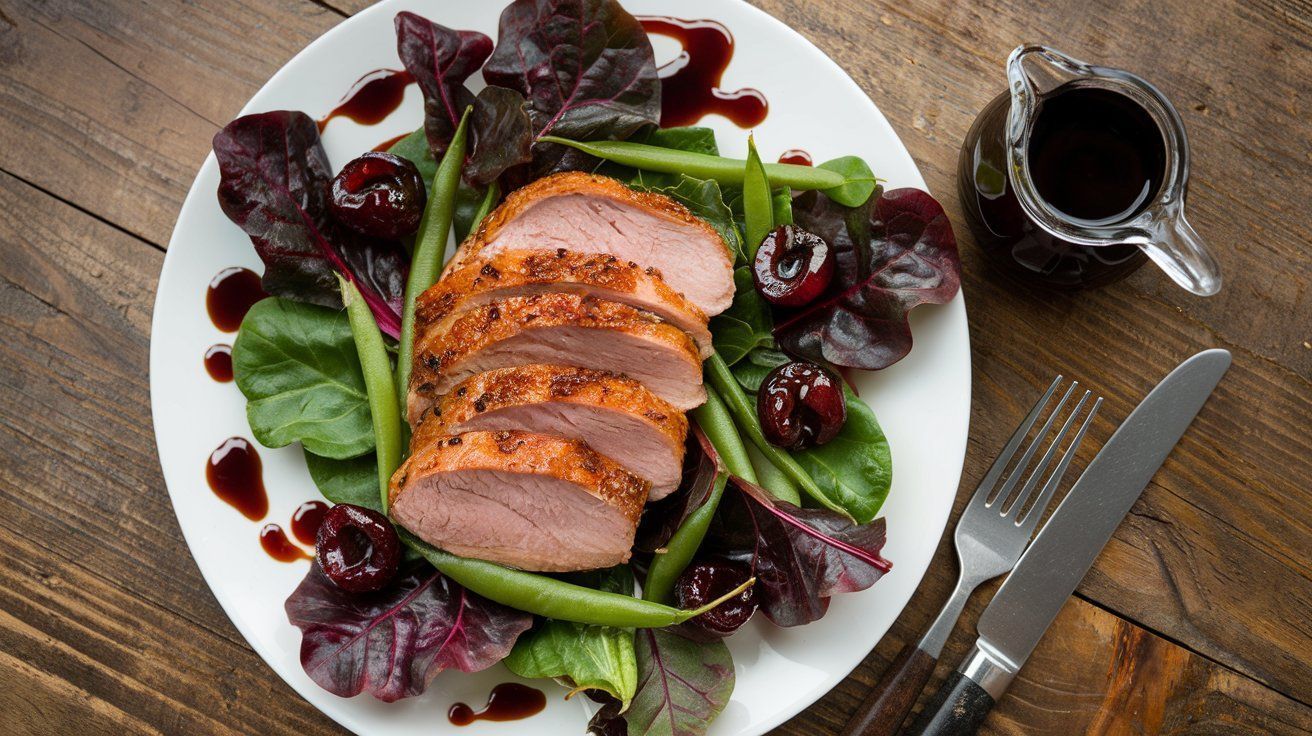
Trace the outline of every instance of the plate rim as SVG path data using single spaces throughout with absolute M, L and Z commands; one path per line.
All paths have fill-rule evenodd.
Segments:
M 193 550 L 194 540 L 188 533 L 173 499 L 174 486 L 168 482 L 160 441 L 159 402 L 155 393 L 163 390 L 155 379 L 164 348 L 157 349 L 156 337 L 160 332 L 162 297 L 171 264 L 178 258 L 175 243 L 180 237 L 179 225 L 183 214 L 196 205 L 192 200 L 209 195 L 200 187 L 206 168 L 218 168 L 212 148 L 205 157 L 179 210 L 161 268 L 152 309 L 148 373 L 151 402 L 151 415 L 157 455 L 172 508 L 190 555 L 207 587 L 229 620 L 267 667 L 312 707 L 341 726 L 356 733 L 366 733 L 364 726 L 348 708 L 323 708 L 309 693 L 317 686 L 296 682 L 283 676 L 276 665 L 253 642 L 256 638 L 242 618 L 233 614 L 234 606 L 223 586 L 215 586 L 212 574 L 201 565 Z M 747 2 L 733 3 L 736 7 L 800 41 L 808 53 L 837 72 L 853 96 L 860 101 L 898 143 L 897 155 L 904 159 L 920 188 L 929 191 L 918 166 L 902 139 L 873 100 L 841 65 L 798 31 L 769 13 Z M 318 46 L 332 43 L 334 38 L 359 19 L 386 12 L 401 0 L 382 0 L 342 20 L 299 50 L 272 74 L 242 107 L 237 116 L 250 114 L 254 101 L 265 89 L 279 80 L 303 57 L 312 53 Z M 812 706 L 850 675 L 869 656 L 868 652 L 850 666 L 828 671 L 829 677 L 762 722 L 758 735 L 770 731 Z M 966 410 L 959 450 L 951 453 L 949 460 L 959 491 L 970 428 L 970 408 L 973 390 L 973 366 L 970 357 L 970 334 L 967 324 L 962 333 L 967 358 L 964 368 L 964 399 Z M 935 548 L 941 542 L 953 505 L 949 503 L 937 508 L 933 525 Z M 933 563 L 933 552 L 923 569 L 918 572 L 910 594 L 893 616 L 893 623 L 906 609 Z M 965 295 L 962 287 L 951 301 L 938 308 L 960 310 L 963 321 L 966 316 Z M 889 633 L 886 628 L 875 641 L 874 647 Z

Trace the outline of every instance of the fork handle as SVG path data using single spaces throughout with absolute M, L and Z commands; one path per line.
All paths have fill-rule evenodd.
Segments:
M 846 725 L 840 736 L 894 736 L 917 700 L 921 692 L 933 673 L 937 659 L 915 644 L 907 644 L 901 650 L 869 695 Z

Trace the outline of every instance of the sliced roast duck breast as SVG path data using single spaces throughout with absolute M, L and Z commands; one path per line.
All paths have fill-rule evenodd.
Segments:
M 639 517 L 648 493 L 648 483 L 579 441 L 520 431 L 474 432 L 433 439 L 421 445 L 392 477 L 389 492 L 392 519 L 428 543 L 460 556 L 487 560 L 527 570 L 566 571 L 605 568 L 628 561 Z
M 706 400 L 698 349 L 685 332 L 649 314 L 623 304 L 567 293 L 546 293 L 532 296 L 495 299 L 441 325 L 417 324 L 414 359 L 408 401 L 408 418 L 415 425 L 434 402 L 463 380 L 488 370 L 535 364 L 561 364 L 594 369 L 632 377 L 680 411 L 697 407 Z
M 416 304 L 417 318 L 425 323 L 437 325 L 466 311 L 495 299 L 512 296 L 528 296 L 549 292 L 566 292 L 606 299 L 650 312 L 688 333 L 697 345 L 703 358 L 709 357 L 713 349 L 705 313 L 667 285 L 654 267 L 642 267 L 632 261 L 622 261 L 614 255 L 579 253 L 562 247 L 554 250 L 504 250 L 489 256 L 478 256 L 446 274 L 440 281 L 421 295 Z
M 650 500 L 659 500 L 680 486 L 688 421 L 682 413 L 632 379 L 584 368 L 555 365 L 531 365 L 494 370 L 474 375 L 445 394 L 430 414 L 421 421 L 412 440 L 417 448 L 444 437 L 471 431 L 516 429 L 580 440 L 651 484 Z
M 478 256 L 486 258 L 506 250 L 553 250 L 561 248 L 577 252 L 614 255 L 619 260 L 658 270 L 666 283 L 710 316 L 728 309 L 734 294 L 732 255 L 721 236 L 706 222 L 692 215 L 685 207 L 663 194 L 634 191 L 615 179 L 579 172 L 565 172 L 544 177 L 511 193 L 462 246 L 448 268 L 448 274 Z

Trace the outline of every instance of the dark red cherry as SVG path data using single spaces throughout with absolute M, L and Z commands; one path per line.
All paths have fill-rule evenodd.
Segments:
M 686 609 L 698 608 L 711 602 L 732 591 L 750 578 L 750 570 L 745 564 L 721 559 L 713 559 L 696 562 L 688 567 L 676 581 L 675 594 L 680 607 Z M 747 622 L 757 609 L 756 590 L 754 585 L 710 610 L 689 620 L 686 624 L 716 638 L 727 637 Z
M 838 434 L 846 419 L 845 398 L 840 380 L 819 366 L 809 362 L 792 362 L 777 367 L 766 376 L 757 395 L 757 411 L 764 435 L 773 444 L 791 450 L 799 450 L 826 443 Z
M 392 239 L 412 234 L 420 225 L 427 198 L 425 185 L 415 165 L 408 160 L 386 152 L 368 152 L 348 163 L 332 181 L 330 189 L 330 210 L 334 218 L 347 227 L 365 236 Z
M 767 301 L 778 306 L 789 307 L 802 307 L 820 296 L 832 280 L 835 266 L 835 257 L 829 245 L 819 236 L 794 225 L 784 225 L 777 228 L 765 237 L 756 254 L 753 266 L 753 276 L 756 288 Z
M 339 587 L 350 592 L 367 592 L 379 590 L 392 580 L 398 569 L 402 556 L 400 541 L 390 521 L 379 512 L 349 504 L 338 504 L 330 509 L 324 516 L 316 536 L 316 560 L 328 578 Z

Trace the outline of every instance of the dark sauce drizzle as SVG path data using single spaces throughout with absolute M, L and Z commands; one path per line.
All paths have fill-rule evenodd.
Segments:
M 263 289 L 259 275 L 248 269 L 239 267 L 230 267 L 222 270 L 212 279 L 207 288 L 206 301 L 207 310 L 214 325 L 219 329 L 226 332 L 235 332 L 240 326 L 242 320 L 251 306 L 267 296 Z
M 807 151 L 800 149 L 789 149 L 781 154 L 778 159 L 778 163 L 810 166 L 813 164 L 813 159 Z
M 290 525 L 293 536 L 304 545 L 315 546 L 317 533 L 329 508 L 328 504 L 312 500 L 301 504 L 293 514 Z
M 374 152 L 387 152 L 396 144 L 405 138 L 408 137 L 409 133 L 402 133 L 379 144 L 372 149 Z
M 448 719 L 453 725 L 466 726 L 480 720 L 491 721 L 509 721 L 523 719 L 541 712 L 546 707 L 546 699 L 543 692 L 531 687 L 517 683 L 510 682 L 499 684 L 492 689 L 485 707 L 477 712 L 464 703 L 456 703 L 448 710 Z
M 222 383 L 231 382 L 233 377 L 231 346 L 222 343 L 213 345 L 207 349 L 204 355 L 204 365 L 209 375 L 214 381 Z
M 304 559 L 311 559 L 311 555 L 291 542 L 279 525 L 271 523 L 265 525 L 261 528 L 259 536 L 261 546 L 270 557 L 281 562 L 292 562 Z
M 398 108 L 403 100 L 406 87 L 415 81 L 406 70 L 379 69 L 367 73 L 358 80 L 336 108 L 318 121 L 319 132 L 323 132 L 329 122 L 336 117 L 345 117 L 363 125 L 377 124 Z
M 708 114 L 720 114 L 742 128 L 749 128 L 761 124 L 768 112 L 768 102 L 760 91 L 748 88 L 729 92 L 718 87 L 733 55 L 734 47 L 733 36 L 723 24 L 712 20 L 688 20 L 662 16 L 640 16 L 639 20 L 647 32 L 670 37 L 680 42 L 683 48 L 678 58 L 658 68 L 662 93 L 661 127 L 690 126 Z
M 249 441 L 241 437 L 230 437 L 211 453 L 206 466 L 206 480 L 215 494 L 253 521 L 261 520 L 267 515 L 269 504 L 262 478 L 262 463 L 256 450 Z

